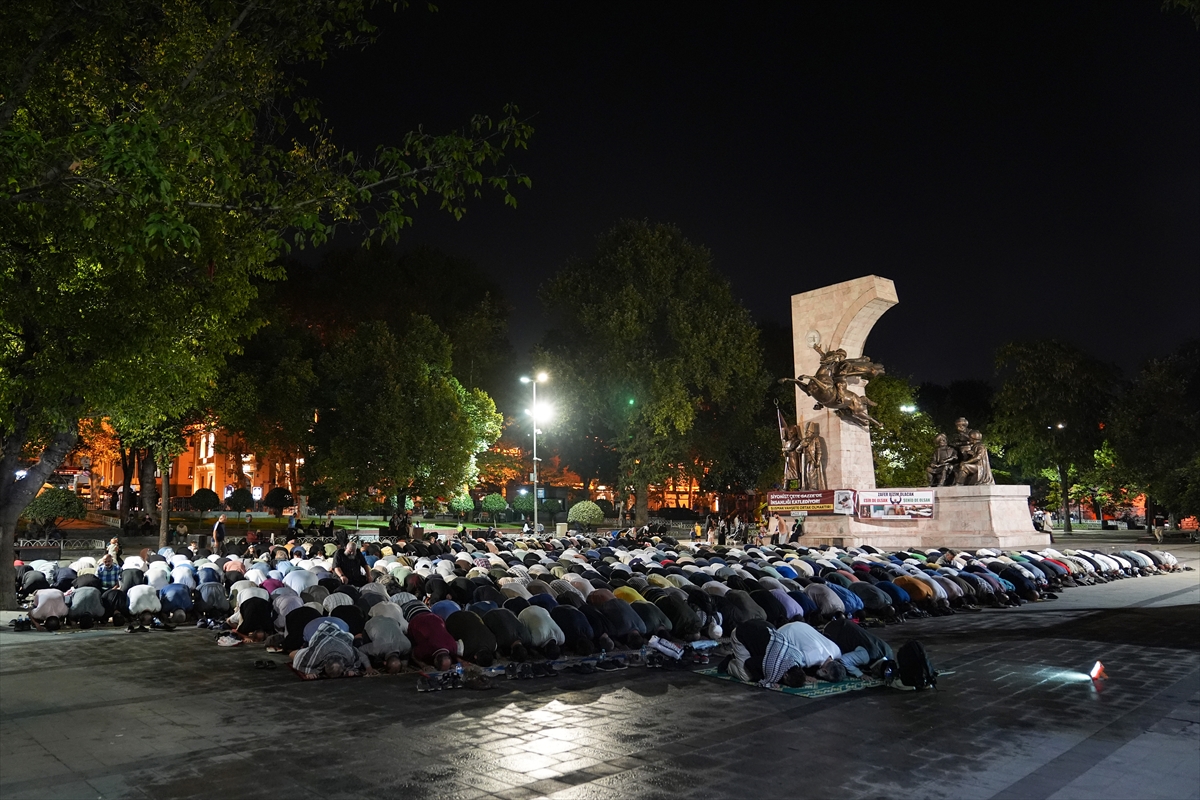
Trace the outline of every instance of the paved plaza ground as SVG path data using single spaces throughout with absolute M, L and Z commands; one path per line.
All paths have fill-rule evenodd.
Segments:
M 1200 571 L 1067 590 L 1057 601 L 889 626 L 880 633 L 895 645 L 919 637 L 943 674 L 937 693 L 873 689 L 818 699 L 788 696 L 683 672 L 633 669 L 615 673 L 499 683 L 494 690 L 418 694 L 412 675 L 303 683 L 285 669 L 254 669 L 262 648 L 217 648 L 210 632 L 191 629 L 132 636 L 110 630 L 52 635 L 0 629 L 0 798 L 71 798 L 512 798 L 876 798 L 1200 798 Z M 1200 565 L 1197 545 L 1167 546 L 1192 567 Z M 1083 675 L 1099 658 L 1110 679 L 1095 685 Z

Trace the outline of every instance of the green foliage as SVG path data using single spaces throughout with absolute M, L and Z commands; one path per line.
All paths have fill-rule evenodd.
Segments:
M 466 390 L 451 374 L 450 342 L 426 317 L 416 316 L 402 340 L 397 338 L 383 322 L 365 322 L 348 339 L 335 345 L 319 362 L 322 390 L 311 455 L 303 467 L 310 483 L 326 484 L 335 493 L 356 493 L 374 489 L 385 492 L 442 495 L 474 480 L 474 454 L 489 447 L 499 435 L 501 420 L 490 397 L 478 389 Z
M 1131 480 L 1141 484 L 1155 501 L 1178 516 L 1200 514 L 1200 340 L 1186 343 L 1170 356 L 1149 362 L 1114 407 L 1110 434 L 1116 464 L 1129 475 Z
M 332 127 L 302 90 L 301 68 L 322 62 L 335 50 L 359 47 L 373 40 L 372 0 L 306 0 L 236 3 L 222 0 L 100 0 L 65 7 L 55 0 L 0 3 L 0 96 L 0 442 L 0 485 L 9 486 L 17 452 L 30 447 L 43 453 L 35 474 L 51 472 L 74 443 L 76 420 L 91 413 L 122 417 L 123 430 L 159 432 L 180 425 L 216 382 L 224 360 L 259 323 L 250 313 L 262 282 L 282 278 L 278 258 L 293 248 L 326 243 L 339 227 L 354 226 L 374 242 L 393 240 L 410 224 L 417 201 L 430 195 L 434 204 L 458 219 L 470 199 L 490 193 L 515 206 L 515 188 L 530 181 L 507 166 L 508 153 L 525 147 L 533 130 L 508 106 L 498 119 L 474 115 L 457 131 L 438 136 L 417 128 L 365 156 L 346 150 L 329 137 Z M 28 490 L 0 494 L 1 541 L 8 542 L 16 512 L 32 498 Z M 5 542 L 0 574 L 10 570 Z
M 474 511 L 475 507 L 475 502 L 471 496 L 465 492 L 456 495 L 452 497 L 449 503 L 450 510 L 458 514 L 465 514 Z
M 581 501 L 571 506 L 568 512 L 567 521 L 581 524 L 589 529 L 604 522 L 605 513 L 596 503 L 589 501 Z
M 1106 440 L 1093 455 L 1092 463 L 1072 474 L 1071 501 L 1088 502 L 1099 519 L 1106 515 L 1118 518 L 1130 512 L 1134 501 L 1143 490 L 1133 474 L 1120 463 L 1110 442 Z M 1057 476 L 1053 476 L 1052 486 L 1057 489 Z
M 82 500 L 72 490 L 57 488 L 46 488 L 25 507 L 22 516 L 38 523 L 48 530 L 57 528 L 60 522 L 66 519 L 83 519 L 86 513 L 86 509 Z
M 263 499 L 263 503 L 264 507 L 274 510 L 277 516 L 282 516 L 282 510 L 294 504 L 294 500 L 293 496 L 289 490 L 283 487 L 275 487 L 270 490 Z
M 191 495 L 190 502 L 192 509 L 203 513 L 217 509 L 221 506 L 221 500 L 215 492 L 206 488 L 199 488 Z
M 897 376 L 880 375 L 870 381 L 866 388 L 866 395 L 878 404 L 871 414 L 883 424 L 880 428 L 871 428 L 871 434 L 876 480 L 880 488 L 925 486 L 929 483 L 926 469 L 931 459 L 934 448 L 934 438 L 938 432 L 929 417 L 920 410 L 913 412 L 902 411 L 901 406 L 916 406 L 915 389 L 908 380 Z
M 322 515 L 337 508 L 339 495 L 328 485 L 323 482 L 309 485 L 307 492 L 307 503 L 313 513 Z
M 254 503 L 253 495 L 249 489 L 243 487 L 234 490 L 227 500 L 227 505 L 232 511 L 240 513 L 247 511 L 253 507 Z
M 539 509 L 549 513 L 556 513 L 562 510 L 562 504 L 559 500 L 552 498 L 543 500 Z
M 528 494 L 519 494 L 513 500 L 511 504 L 515 511 L 525 514 L 532 514 L 534 507 L 534 502 L 533 495 Z
M 346 509 L 357 516 L 378 514 L 381 506 L 379 499 L 366 492 L 352 494 L 345 498 L 342 502 Z
M 727 454 L 709 432 L 736 430 L 736 421 L 750 419 L 761 406 L 766 384 L 755 328 L 746 310 L 734 298 L 728 282 L 712 268 L 710 252 L 686 240 L 676 227 L 626 220 L 600 237 L 593 257 L 570 263 L 542 288 L 541 298 L 548 311 L 557 317 L 557 327 L 548 335 L 540 358 L 553 376 L 556 396 L 562 396 L 560 428 L 572 436 L 594 436 L 606 443 L 618 457 L 621 482 L 637 487 L 639 513 L 644 515 L 646 484 L 662 481 L 680 465 L 710 461 Z M 701 415 L 714 421 L 699 427 Z
M 496 493 L 488 493 L 482 500 L 482 509 L 493 514 L 500 513 L 508 509 L 508 504 L 502 494 Z
M 993 433 L 1010 458 L 1030 469 L 1087 464 L 1103 442 L 1103 426 L 1111 408 L 1114 391 L 1118 384 L 1118 375 L 1115 369 L 1071 345 L 1052 340 L 1007 344 L 998 351 L 997 365 L 1004 381 L 996 397 Z
M 1099 361 L 1072 345 L 1053 340 L 1008 343 L 997 352 L 997 367 L 1004 381 L 994 403 L 995 416 L 991 430 L 993 443 L 999 443 L 1007 460 L 1030 472 L 1053 467 L 1059 477 L 1058 484 L 1070 485 L 1069 472 L 1087 467 L 1102 444 L 1104 426 L 1110 411 L 1119 376 L 1114 367 Z

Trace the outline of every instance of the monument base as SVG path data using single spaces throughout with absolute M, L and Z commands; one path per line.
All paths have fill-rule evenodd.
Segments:
M 1012 549 L 1043 548 L 1050 546 L 1049 534 L 1034 530 L 1028 505 L 1029 487 L 1013 485 L 936 487 L 933 517 L 907 520 L 865 519 L 846 515 L 808 516 L 804 523 L 804 534 L 799 543 L 805 546 L 830 545 L 844 547 L 867 545 L 886 550 L 918 547 L 925 549 L 944 547 L 966 550 L 982 548 Z

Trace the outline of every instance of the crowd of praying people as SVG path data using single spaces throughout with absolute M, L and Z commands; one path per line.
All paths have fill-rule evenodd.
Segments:
M 1158 574 L 1181 568 L 1174 556 L 1161 550 L 1123 550 L 1113 553 L 1074 549 L 1011 552 L 943 549 L 884 552 L 869 546 L 808 548 L 792 543 L 741 548 L 682 541 L 633 529 L 605 534 L 535 537 L 478 530 L 440 538 L 359 543 L 353 536 L 338 537 L 337 543 L 233 544 L 223 556 L 204 549 L 148 549 L 119 561 L 113 550 L 65 566 L 43 560 L 17 566 L 18 596 L 29 605 L 30 623 L 40 630 L 111 625 L 136 633 L 188 624 L 216 630 L 218 646 L 254 646 L 285 655 L 295 675 L 305 680 L 420 671 L 422 689 L 431 675 L 451 675 L 476 688 L 486 687 L 488 671 L 514 677 L 548 677 L 569 660 L 574 671 L 623 669 L 632 662 L 655 666 L 684 654 L 706 664 L 701 643 L 719 646 L 721 670 L 743 681 L 764 686 L 799 686 L 812 679 L 836 681 L 865 674 L 890 681 L 895 669 L 895 653 L 871 628 L 926 616 L 938 616 L 1052 600 L 1066 588 Z

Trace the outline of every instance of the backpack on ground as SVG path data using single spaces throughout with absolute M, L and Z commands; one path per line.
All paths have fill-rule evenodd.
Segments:
M 911 640 L 902 646 L 896 655 L 899 667 L 899 676 L 903 684 L 918 690 L 923 690 L 927 688 L 936 688 L 937 672 L 933 667 L 923 646 L 919 641 Z

